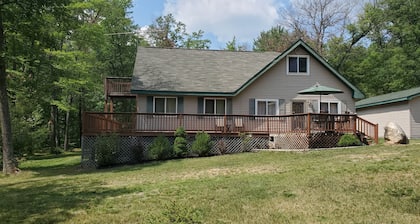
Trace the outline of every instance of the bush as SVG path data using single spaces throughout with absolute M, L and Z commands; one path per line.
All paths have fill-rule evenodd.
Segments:
M 189 153 L 189 151 L 187 143 L 187 138 L 186 140 L 187 135 L 183 127 L 180 127 L 176 130 L 175 135 L 174 145 L 173 147 L 175 156 L 178 157 L 187 157 Z
M 148 158 L 154 160 L 163 160 L 168 159 L 173 157 L 173 149 L 168 139 L 168 138 L 165 137 L 161 135 L 154 139 L 152 143 L 149 147 L 148 150 Z
M 104 136 L 106 135 L 102 136 L 98 136 L 94 146 L 95 148 L 95 161 L 98 167 L 106 167 L 114 164 L 116 159 L 116 155 L 118 150 L 118 136 L 114 135 Z
M 210 151 L 212 147 L 211 139 L 210 135 L 204 132 L 200 132 L 196 134 L 195 139 L 192 145 L 192 152 L 200 156 L 206 156 L 210 155 Z
M 355 135 L 351 134 L 344 134 L 340 139 L 338 143 L 337 142 L 337 146 L 341 147 L 354 146 L 358 146 L 362 145 L 360 141 Z
M 141 162 L 145 160 L 146 160 L 144 153 L 144 146 L 142 144 L 138 144 L 138 145 L 132 147 L 132 152 L 134 156 L 135 161 L 137 162 Z

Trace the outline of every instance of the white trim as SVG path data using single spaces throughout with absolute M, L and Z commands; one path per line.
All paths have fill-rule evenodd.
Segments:
M 286 62 L 286 66 L 287 72 L 286 70 L 287 75 L 304 75 L 309 76 L 310 74 L 310 59 L 309 55 L 288 55 L 287 58 Z M 297 59 L 297 63 L 299 63 L 299 58 L 306 58 L 307 60 L 307 72 L 289 72 L 289 58 L 292 57 L 296 57 Z M 297 64 L 297 69 L 299 69 L 299 64 Z
M 207 113 L 206 112 L 206 100 L 214 100 L 214 113 L 212 114 L 216 115 L 217 109 L 216 99 L 217 100 L 224 100 L 224 115 L 228 114 L 227 113 L 227 98 L 213 97 L 205 97 L 203 100 L 203 114 L 209 114 Z
M 276 114 L 274 115 L 279 115 L 279 104 L 278 99 L 255 99 L 255 115 L 259 116 L 258 111 L 258 102 L 266 102 L 266 113 L 268 112 L 268 106 L 267 102 L 275 102 L 276 108 Z M 264 114 L 266 115 L 268 114 Z M 263 114 L 262 116 L 264 116 Z
M 153 99 L 153 113 L 156 113 L 156 101 L 157 97 L 159 99 L 164 99 L 164 112 L 162 113 L 168 113 L 167 110 L 167 99 L 175 99 L 175 113 L 179 112 L 178 111 L 178 97 L 168 96 L 154 96 Z

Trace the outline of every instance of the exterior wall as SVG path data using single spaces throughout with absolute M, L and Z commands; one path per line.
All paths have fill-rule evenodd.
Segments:
M 379 133 L 378 132 L 379 137 L 384 137 L 384 128 L 388 122 L 394 122 L 401 126 L 404 131 L 408 137 L 408 138 L 412 138 L 412 135 L 410 125 L 410 113 L 408 101 L 405 102 L 390 104 L 366 108 L 358 109 L 357 114 L 364 119 L 369 121 L 373 123 L 377 123 L 379 125 L 378 129 Z
M 313 57 L 309 57 L 309 75 L 287 75 L 287 56 L 262 76 L 237 96 L 233 100 L 233 114 L 249 114 L 249 98 L 264 99 L 284 99 L 286 104 L 285 114 L 292 114 L 292 102 L 304 102 L 305 112 L 318 112 L 319 105 L 319 95 L 301 95 L 296 93 L 299 91 L 308 88 L 316 84 L 317 82 L 322 85 L 328 86 L 342 90 L 344 93 L 329 95 L 325 95 L 321 96 L 322 102 L 334 101 L 335 102 L 341 101 L 341 114 L 347 111 L 352 113 L 355 112 L 355 103 L 352 97 L 353 92 L 332 73 Z M 290 54 L 294 55 L 310 55 L 305 49 L 298 47 L 295 51 Z M 311 104 L 317 104 L 314 106 Z
M 410 129 L 411 134 L 411 138 L 420 138 L 420 97 L 418 97 L 413 99 L 409 102 L 410 108 L 410 117 L 411 131 Z

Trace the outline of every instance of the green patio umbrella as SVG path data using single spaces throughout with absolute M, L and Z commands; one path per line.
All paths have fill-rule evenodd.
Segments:
M 338 93 L 343 93 L 343 91 L 341 90 L 330 87 L 319 85 L 321 84 L 317 83 L 315 85 L 309 88 L 299 91 L 298 94 L 311 95 L 319 95 L 320 99 L 320 104 L 321 102 L 321 97 L 322 95 L 326 95 Z

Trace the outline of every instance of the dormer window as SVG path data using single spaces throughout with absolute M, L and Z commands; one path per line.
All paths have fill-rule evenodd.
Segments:
M 287 57 L 287 64 L 288 74 L 291 75 L 309 75 L 309 57 L 307 56 L 298 56 L 292 55 Z

